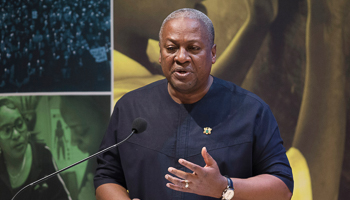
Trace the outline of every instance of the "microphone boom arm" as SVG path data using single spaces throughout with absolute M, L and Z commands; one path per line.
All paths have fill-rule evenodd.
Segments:
M 64 168 L 46 176 L 42 178 L 27 185 L 17 192 L 11 200 L 14 200 L 17 195 L 22 191 L 28 187 L 31 186 L 33 186 L 50 178 L 56 175 L 61 172 L 73 167 L 85 161 L 97 156 L 98 155 L 105 152 L 110 150 L 111 149 L 116 147 L 130 138 L 137 130 L 133 129 L 130 135 L 120 142 L 102 150 L 89 156 L 88 157 L 70 165 Z

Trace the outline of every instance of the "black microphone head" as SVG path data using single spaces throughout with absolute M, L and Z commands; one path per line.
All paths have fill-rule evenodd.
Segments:
M 147 127 L 147 121 L 144 119 L 139 117 L 135 119 L 132 124 L 132 131 L 134 131 L 134 133 L 141 133 L 145 131 Z

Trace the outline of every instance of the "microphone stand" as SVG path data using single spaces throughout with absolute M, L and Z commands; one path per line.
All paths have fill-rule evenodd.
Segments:
M 110 150 L 111 149 L 116 147 L 130 138 L 137 130 L 133 129 L 130 135 L 120 142 L 102 150 L 89 156 L 88 157 L 77 162 L 64 168 L 46 176 L 42 178 L 27 185 L 18 191 L 11 200 L 14 200 L 17 195 L 22 191 L 30 186 L 33 186 L 50 178 L 58 174 L 59 173 L 64 171 L 79 164 L 96 156 L 100 154 Z

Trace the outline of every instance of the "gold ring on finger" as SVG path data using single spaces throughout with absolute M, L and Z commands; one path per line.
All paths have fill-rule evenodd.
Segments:
M 189 188 L 189 181 L 187 180 L 185 180 L 185 184 L 186 182 L 185 187 L 186 189 Z

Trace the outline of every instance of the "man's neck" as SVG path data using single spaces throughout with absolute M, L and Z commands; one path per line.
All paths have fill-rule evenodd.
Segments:
M 175 90 L 168 82 L 168 90 L 169 94 L 174 101 L 179 104 L 192 104 L 197 102 L 203 98 L 206 95 L 210 88 L 213 82 L 213 77 L 211 76 L 209 76 L 208 81 L 205 87 L 194 92 L 185 93 Z

